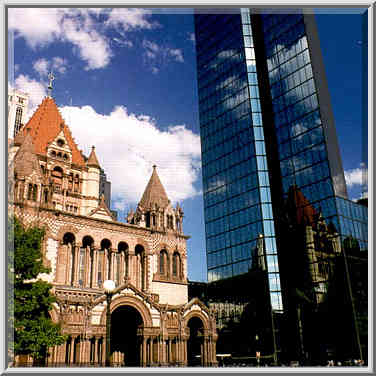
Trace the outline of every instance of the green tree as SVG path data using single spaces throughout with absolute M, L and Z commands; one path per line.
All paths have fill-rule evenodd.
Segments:
M 9 258 L 9 268 L 10 284 L 14 287 L 13 296 L 9 296 L 10 308 L 13 314 L 11 325 L 14 329 L 14 355 L 31 355 L 36 364 L 43 365 L 48 354 L 48 348 L 55 345 L 60 345 L 65 341 L 65 337 L 60 333 L 60 326 L 52 322 L 49 313 L 56 298 L 50 292 L 52 285 L 38 278 L 41 273 L 49 273 L 50 269 L 43 265 L 41 245 L 44 235 L 44 230 L 37 227 L 25 228 L 16 217 L 10 217 L 8 226 L 9 238 L 13 237 L 12 242 L 14 246 Z

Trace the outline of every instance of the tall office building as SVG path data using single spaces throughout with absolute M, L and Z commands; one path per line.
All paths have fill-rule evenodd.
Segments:
M 14 138 L 24 124 L 26 123 L 28 106 L 29 95 L 23 92 L 15 90 L 10 90 L 8 97 L 8 139 Z
M 291 191 L 298 189 L 304 198 L 298 202 L 303 213 L 305 206 L 312 205 L 328 224 L 332 222 L 342 241 L 349 236 L 355 238 L 362 250 L 367 250 L 367 208 L 348 200 L 345 181 L 316 26 L 313 14 L 304 14 L 298 11 L 286 13 L 268 10 L 268 15 L 259 10 L 241 9 L 209 10 L 201 9 L 195 12 L 195 25 L 199 105 L 207 260 L 209 283 L 247 273 L 252 266 L 252 256 L 262 234 L 271 307 L 273 312 L 283 312 L 285 307 L 283 266 L 280 255 L 286 256 L 294 245 L 286 236 L 286 202 Z

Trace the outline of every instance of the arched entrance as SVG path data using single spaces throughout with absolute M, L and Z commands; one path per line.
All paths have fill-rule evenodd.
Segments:
M 204 328 L 202 320 L 196 316 L 189 319 L 187 327 L 189 328 L 189 338 L 187 342 L 187 360 L 188 366 L 198 366 L 203 365 L 203 356 L 204 334 Z
M 117 308 L 112 312 L 111 319 L 111 345 L 112 363 L 118 366 L 137 367 L 141 365 L 140 360 L 140 350 L 141 342 L 137 335 L 137 329 L 143 325 L 143 321 L 140 313 L 132 306 L 125 305 Z

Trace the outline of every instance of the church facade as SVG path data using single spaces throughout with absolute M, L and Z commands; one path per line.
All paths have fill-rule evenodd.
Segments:
M 46 232 L 42 246 L 44 263 L 51 268 L 51 273 L 40 276 L 52 284 L 56 300 L 51 315 L 53 321 L 61 324 L 63 334 L 67 335 L 67 343 L 50 349 L 47 364 L 51 366 L 91 365 L 104 366 L 106 351 L 106 298 L 102 283 L 109 278 L 116 284 L 110 305 L 111 319 L 111 361 L 114 366 L 186 366 L 193 365 L 216 366 L 216 328 L 214 313 L 197 298 L 188 300 L 187 265 L 187 237 L 183 232 L 183 210 L 179 205 L 173 207 L 160 180 L 155 165 L 149 181 L 135 212 L 131 211 L 127 217 L 127 223 L 117 221 L 107 206 L 103 195 L 98 195 L 101 169 L 93 146 L 88 158 L 79 150 L 53 99 L 49 95 L 43 101 L 28 122 L 13 140 L 9 150 L 9 208 L 24 225 L 36 225 L 45 228 Z

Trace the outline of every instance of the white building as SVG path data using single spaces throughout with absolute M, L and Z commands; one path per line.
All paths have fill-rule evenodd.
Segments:
M 17 134 L 20 129 L 26 122 L 27 110 L 28 110 L 29 94 L 25 93 L 14 89 L 9 91 L 8 100 L 8 139 L 12 139 Z

